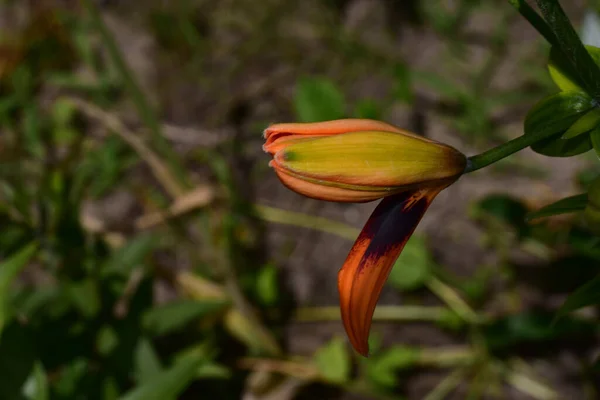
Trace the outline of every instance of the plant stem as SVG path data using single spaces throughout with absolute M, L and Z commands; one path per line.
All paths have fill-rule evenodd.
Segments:
M 557 43 L 556 37 L 548 25 L 531 7 L 525 0 L 509 0 L 509 2 L 546 40 L 548 42 L 552 45 L 558 44 Z
M 469 173 L 485 167 L 511 155 L 544 139 L 557 135 L 557 133 L 553 131 L 544 131 L 546 130 L 530 134 L 525 134 L 482 153 L 468 158 L 467 168 L 464 173 Z
M 600 100 L 600 69 L 584 46 L 575 30 L 557 0 L 536 0 L 537 3 L 550 29 L 554 32 L 558 46 L 564 56 L 570 63 L 578 74 L 588 94 L 598 101 Z
M 373 318 L 374 321 L 439 321 L 444 317 L 449 310 L 443 307 L 421 306 L 380 306 L 376 308 Z M 327 306 L 325 307 L 305 307 L 297 309 L 296 318 L 299 321 L 307 322 L 324 321 L 336 321 L 341 319 L 339 306 Z

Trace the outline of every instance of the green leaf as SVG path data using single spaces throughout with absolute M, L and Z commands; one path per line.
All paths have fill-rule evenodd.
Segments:
M 90 373 L 90 367 L 88 361 L 80 356 L 70 361 L 70 363 L 61 368 L 58 376 L 53 379 L 52 390 L 59 395 L 58 398 L 76 398 L 82 383 Z
M 23 389 L 23 393 L 25 397 L 29 400 L 48 400 L 49 398 L 48 378 L 42 364 L 38 360 L 35 365 L 31 374 L 25 383 Z
M 109 325 L 104 325 L 100 330 L 96 339 L 96 347 L 99 354 L 104 355 L 108 355 L 117 347 L 119 342 L 119 338 L 114 328 Z
M 256 279 L 256 292 L 261 301 L 265 305 L 270 306 L 275 304 L 279 296 L 278 271 L 277 267 L 272 264 L 266 265 L 260 270 Z
M 150 234 L 142 234 L 129 241 L 126 245 L 120 248 L 111 255 L 110 259 L 105 262 L 102 269 L 102 274 L 105 276 L 116 274 L 123 276 L 128 276 L 134 268 L 143 263 L 145 259 L 155 247 L 157 242 L 157 236 Z
M 580 319 L 574 318 L 566 318 L 557 324 L 553 324 L 554 317 L 551 313 L 541 312 L 527 312 L 499 318 L 484 327 L 483 331 L 484 337 L 489 348 L 495 351 L 504 349 L 514 346 L 530 344 L 543 345 L 547 342 L 567 337 L 573 340 L 588 338 L 594 336 L 596 331 L 594 323 Z
M 137 387 L 120 398 L 120 400 L 159 400 L 176 399 L 194 379 L 198 370 L 205 361 L 205 359 L 198 357 L 187 357 L 182 359 L 171 367 L 158 375 L 153 379 Z
M 543 133 L 552 134 L 556 132 L 557 136 L 542 140 L 531 146 L 535 152 L 552 157 L 567 157 L 583 153 L 591 149 L 592 145 L 588 135 L 580 135 L 570 139 L 563 139 L 559 136 L 572 126 L 581 116 L 593 107 L 593 102 L 590 96 L 583 93 L 570 91 L 571 92 L 562 92 L 546 97 L 534 106 L 526 116 L 524 127 L 525 135 L 530 135 Z
M 554 45 L 550 52 L 550 57 L 548 67 L 552 79 L 559 88 L 563 91 L 576 91 L 585 92 L 583 85 L 577 73 L 569 62 L 561 52 Z M 588 51 L 596 64 L 600 65 L 600 48 L 588 45 L 585 47 Z
M 65 287 L 74 306 L 85 318 L 92 318 L 100 311 L 101 305 L 100 295 L 96 281 L 92 279 L 87 279 L 77 282 L 68 282 Z
M 590 139 L 595 152 L 599 159 L 600 157 L 600 126 L 598 126 L 590 132 Z
M 203 317 L 222 310 L 228 303 L 220 301 L 202 301 L 180 300 L 156 307 L 149 310 L 143 315 L 143 327 L 152 335 L 158 336 L 167 334 L 182 328 L 194 321 L 198 320 Z
M 329 343 L 317 350 L 313 357 L 315 363 L 323 378 L 334 383 L 342 383 L 347 382 L 350 376 L 351 361 L 345 341 L 338 337 L 334 337 Z
M 36 254 L 38 247 L 37 243 L 34 242 L 26 246 L 17 253 L 8 259 L 0 263 L 0 335 L 4 326 L 7 321 L 8 315 L 7 305 L 9 288 L 13 280 L 24 267 L 26 267 L 31 258 Z
M 588 132 L 597 127 L 600 122 L 600 109 L 593 109 L 585 114 L 579 119 L 562 135 L 561 139 L 569 139 L 580 135 L 584 133 Z
M 559 200 L 536 211 L 528 213 L 525 218 L 529 221 L 540 218 L 544 218 L 552 216 L 576 212 L 584 210 L 588 201 L 588 197 L 586 193 L 572 196 Z
M 417 349 L 405 346 L 394 346 L 383 351 L 381 355 L 368 360 L 366 373 L 369 380 L 377 386 L 389 389 L 394 388 L 398 383 L 397 373 L 401 370 L 409 368 L 415 365 L 419 357 L 419 350 Z
M 332 81 L 324 78 L 302 78 L 298 83 L 294 100 L 295 109 L 297 117 L 301 122 L 316 122 L 343 118 L 345 114 L 345 101 L 343 93 L 336 87 Z
M 596 277 L 577 289 L 576 291 L 569 295 L 557 313 L 557 318 L 560 318 L 573 311 L 591 305 L 600 304 L 600 275 L 596 276 Z
M 136 380 L 139 385 L 150 382 L 162 373 L 163 368 L 159 358 L 154 349 L 151 342 L 145 338 L 141 338 L 137 345 L 135 353 L 135 370 Z
M 388 281 L 392 286 L 399 290 L 413 290 L 422 286 L 430 276 L 433 263 L 430 253 L 426 245 L 425 239 L 421 236 L 413 235 L 408 241 L 390 273 Z
M 377 120 L 381 119 L 380 107 L 378 103 L 374 100 L 370 99 L 364 99 L 357 104 L 355 114 L 356 118 L 371 119 Z
M 411 73 L 410 69 L 404 64 L 397 64 L 394 68 L 393 74 L 394 78 L 394 82 L 393 93 L 394 98 L 403 102 L 410 104 L 413 100 L 414 95 L 412 90 Z

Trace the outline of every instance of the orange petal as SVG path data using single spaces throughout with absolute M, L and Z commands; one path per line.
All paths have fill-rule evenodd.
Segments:
M 274 124 L 265 129 L 263 134 L 266 139 L 265 147 L 284 136 L 327 136 L 351 132 L 366 131 L 383 131 L 399 133 L 417 137 L 423 139 L 422 137 L 400 129 L 392 125 L 380 121 L 367 119 L 342 119 L 338 120 L 310 123 L 288 123 Z
M 372 191 L 358 190 L 350 187 L 346 188 L 332 186 L 328 186 L 326 182 L 319 183 L 310 181 L 305 178 L 301 179 L 295 176 L 290 172 L 278 166 L 275 161 L 271 161 L 269 165 L 274 168 L 278 177 L 283 184 L 291 190 L 308 197 L 320 200 L 337 202 L 360 203 L 373 201 L 394 193 L 384 188 Z
M 364 356 L 368 356 L 368 340 L 373 314 L 382 289 L 396 260 L 430 204 L 435 197 L 445 186 L 400 193 L 383 199 L 370 217 L 356 241 L 338 275 L 338 286 L 342 319 L 349 339 L 356 351 Z

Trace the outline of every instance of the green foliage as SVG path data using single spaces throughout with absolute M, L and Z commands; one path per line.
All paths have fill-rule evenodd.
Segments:
M 294 100 L 295 111 L 299 121 L 304 122 L 315 122 L 343 118 L 345 114 L 345 100 L 343 94 L 331 80 L 324 78 L 307 78 L 300 79 L 297 85 Z
M 540 218 L 544 218 L 552 216 L 571 213 L 581 211 L 585 209 L 588 203 L 588 194 L 579 194 L 581 195 L 576 195 L 565 198 L 543 207 L 541 209 L 531 212 L 526 215 L 526 219 L 529 221 Z
M 412 290 L 417 289 L 423 286 L 430 276 L 433 263 L 430 253 L 423 237 L 417 235 L 413 235 L 406 244 L 403 251 L 394 265 L 392 270 L 388 279 L 389 284 L 400 290 Z
M 336 383 L 343 383 L 349 380 L 351 369 L 351 361 L 345 341 L 338 337 L 336 337 L 316 351 L 313 357 L 315 363 L 322 377 L 326 380 Z
M 533 135 L 541 132 L 551 134 L 556 133 L 556 137 L 552 137 L 538 142 L 530 147 L 535 151 L 546 156 L 557 157 L 568 157 L 580 154 L 590 150 L 592 146 L 589 135 L 582 134 L 569 139 L 561 137 L 580 118 L 593 107 L 593 99 L 584 93 L 575 91 L 561 92 L 543 99 L 532 108 L 526 116 L 524 130 L 526 135 Z

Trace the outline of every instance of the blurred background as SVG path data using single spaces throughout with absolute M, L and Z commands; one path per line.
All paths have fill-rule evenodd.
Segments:
M 269 157 L 262 152 L 262 130 L 271 123 L 357 117 L 379 119 L 447 143 L 470 156 L 522 134 L 524 116 L 534 103 L 555 90 L 546 68 L 549 47 L 507 1 L 441 0 L 80 0 L 4 0 L 0 9 L 0 400 L 94 399 L 111 400 L 231 399 L 260 400 L 313 399 L 598 399 L 600 384 L 598 308 L 589 307 L 551 322 L 567 295 L 598 274 L 600 267 L 599 241 L 582 228 L 576 216 L 525 222 L 527 212 L 581 191 L 600 172 L 593 151 L 572 159 L 547 158 L 526 150 L 464 178 L 438 196 L 397 263 L 382 295 L 371 333 L 371 357 L 363 359 L 351 350 L 338 314 L 337 273 L 359 231 L 376 204 L 337 204 L 305 199 L 282 186 L 267 165 Z M 595 1 L 561 2 L 588 43 L 600 45 Z

